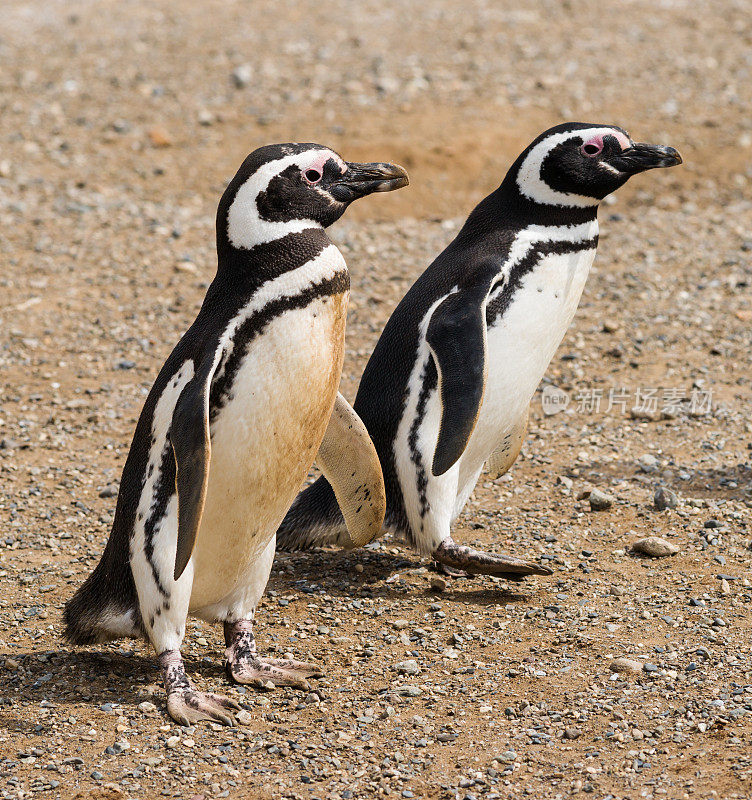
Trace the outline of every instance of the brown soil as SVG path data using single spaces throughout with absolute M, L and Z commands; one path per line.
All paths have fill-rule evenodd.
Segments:
M 746 2 L 437 2 L 167 2 L 33 3 L 6 0 L 0 37 L 0 249 L 3 259 L 0 354 L 4 383 L 0 413 L 0 797 L 151 797 L 450 798 L 708 798 L 752 797 L 752 587 L 750 583 L 752 243 L 750 73 L 751 22 Z M 311 140 L 329 144 L 349 159 L 398 161 L 412 174 L 409 189 L 361 202 L 333 231 L 354 275 L 343 390 L 352 398 L 363 365 L 395 303 L 526 143 L 549 124 L 575 118 L 623 125 L 638 139 L 671 143 L 685 155 L 682 168 L 638 177 L 602 210 L 602 245 L 578 315 L 545 380 L 572 395 L 567 413 L 545 417 L 537 396 L 523 453 L 509 474 L 496 482 L 482 478 L 455 534 L 458 539 L 520 554 L 546 555 L 556 574 L 514 585 L 483 578 L 450 581 L 442 594 L 430 591 L 431 574 L 412 552 L 390 539 L 366 551 L 282 556 L 257 621 L 260 647 L 322 662 L 327 673 L 308 696 L 283 689 L 264 695 L 225 686 L 220 630 L 190 622 L 184 653 L 199 687 L 226 691 L 248 707 L 252 722 L 234 730 L 205 725 L 185 732 L 168 719 L 150 648 L 140 642 L 74 650 L 61 642 L 61 607 L 97 561 L 111 522 L 116 486 L 145 393 L 170 349 L 194 316 L 214 269 L 213 216 L 222 187 L 248 151 L 270 141 Z M 637 389 L 712 392 L 711 412 L 693 416 L 685 399 L 674 415 L 630 413 Z M 661 535 L 681 548 L 673 558 L 647 560 L 628 553 L 631 541 Z M 679 508 L 658 513 L 652 497 L 660 484 L 679 494 Z M 593 487 L 615 496 L 611 509 L 593 513 L 584 494 Z M 611 661 L 624 655 L 647 665 L 639 674 L 614 673 Z M 626 389 L 630 405 L 607 411 L 609 389 Z M 577 408 L 595 389 L 605 397 L 597 413 Z M 250 81 L 238 88 L 231 73 L 247 63 Z M 401 676 L 397 663 L 415 660 L 419 674 Z

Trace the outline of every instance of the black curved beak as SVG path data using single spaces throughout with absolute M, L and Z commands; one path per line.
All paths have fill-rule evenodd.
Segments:
M 335 199 L 341 202 L 348 202 L 375 192 L 385 192 L 395 190 L 408 185 L 409 179 L 406 171 L 400 166 L 384 162 L 362 163 L 346 162 L 347 170 L 331 187 L 330 192 Z
M 610 161 L 611 165 L 620 171 L 630 174 L 634 174 L 654 168 L 663 168 L 675 166 L 682 163 L 682 157 L 675 148 L 668 146 L 653 145 L 644 143 L 635 143 L 630 147 L 624 150 Z

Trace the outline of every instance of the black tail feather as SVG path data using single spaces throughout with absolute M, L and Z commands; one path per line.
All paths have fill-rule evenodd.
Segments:
M 65 638 L 73 644 L 84 645 L 94 644 L 126 636 L 137 637 L 143 633 L 136 590 L 129 564 L 118 564 L 114 570 L 108 562 L 107 551 L 99 564 L 72 598 L 66 603 L 63 616 Z
M 321 477 L 298 495 L 277 531 L 277 549 L 283 551 L 304 550 L 329 544 L 338 544 L 340 537 L 346 530 L 344 519 L 337 503 L 332 487 L 324 477 Z

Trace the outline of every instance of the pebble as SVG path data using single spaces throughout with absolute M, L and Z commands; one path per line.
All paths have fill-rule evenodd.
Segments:
M 615 500 L 613 496 L 598 489 L 591 490 L 588 498 L 591 510 L 596 511 L 606 510 L 612 507 Z
M 155 704 L 149 701 L 144 701 L 138 704 L 138 708 L 142 713 L 147 714 L 155 712 L 157 708 Z
M 657 558 L 676 555 L 680 551 L 679 547 L 661 537 L 651 536 L 636 541 L 632 543 L 631 547 L 634 552 L 641 553 L 650 557 Z
M 171 146 L 173 144 L 173 140 L 166 128 L 159 126 L 155 126 L 148 131 L 148 137 L 152 145 L 157 148 L 163 148 Z
M 638 466 L 640 470 L 645 473 L 652 473 L 657 471 L 661 465 L 659 461 L 653 454 L 645 454 L 638 459 Z
M 446 579 L 440 576 L 432 576 L 430 582 L 430 586 L 431 590 L 435 592 L 440 593 L 445 591 L 447 587 L 447 583 Z
M 609 662 L 609 666 L 612 672 L 621 673 L 631 673 L 636 674 L 642 672 L 643 668 L 642 662 L 625 657 L 619 657 L 613 659 Z
M 419 675 L 420 669 L 418 662 L 414 660 L 405 660 L 395 664 L 395 669 L 399 674 L 412 675 Z
M 231 78 L 233 83 L 236 88 L 243 88 L 249 85 L 253 78 L 253 67 L 249 64 L 245 63 L 234 68 L 231 74 Z
M 673 509 L 677 508 L 679 501 L 678 495 L 671 490 L 664 487 L 659 487 L 656 491 L 654 497 L 654 505 L 656 509 L 662 511 L 666 509 Z

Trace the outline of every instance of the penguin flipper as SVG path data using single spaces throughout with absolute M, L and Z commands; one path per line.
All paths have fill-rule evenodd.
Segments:
M 317 456 L 316 461 L 332 488 L 345 521 L 349 541 L 342 535 L 340 543 L 348 549 L 360 547 L 372 541 L 381 532 L 386 510 L 386 495 L 381 465 L 374 445 L 363 422 L 343 396 L 338 393 L 329 423 Z
M 486 469 L 489 476 L 493 479 L 499 478 L 508 471 L 518 456 L 527 430 L 529 415 L 529 407 L 527 407 L 523 415 L 513 429 L 505 436 L 486 462 Z
M 185 387 L 179 397 L 173 413 L 170 430 L 170 437 L 176 464 L 176 487 L 178 499 L 178 530 L 174 572 L 174 579 L 178 581 L 190 559 L 202 516 L 208 483 L 211 448 L 209 426 L 209 392 L 211 377 L 213 373 L 213 360 L 209 359 Z
M 439 434 L 432 465 L 433 476 L 440 476 L 450 469 L 463 453 L 476 423 L 484 393 L 487 372 L 486 359 L 487 336 L 485 310 L 490 280 L 483 280 L 451 294 L 442 301 L 433 312 L 426 331 L 426 340 L 436 363 L 442 412 Z

